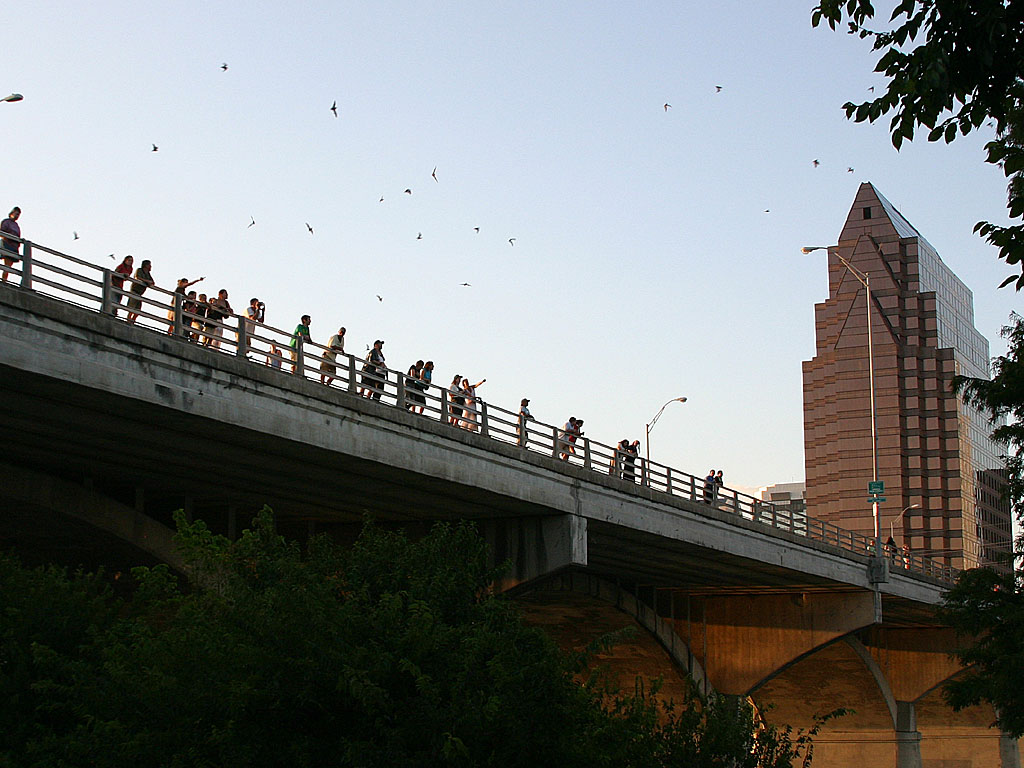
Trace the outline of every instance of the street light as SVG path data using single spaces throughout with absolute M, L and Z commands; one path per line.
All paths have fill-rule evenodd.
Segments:
M 0 101 L 5 102 L 15 102 L 20 101 L 24 98 L 22 94 L 17 93 L 13 93 L 1 99 Z
M 878 481 L 877 435 L 872 337 L 870 276 L 853 266 L 832 246 L 814 246 L 801 248 L 801 253 L 808 254 L 818 250 L 825 250 L 829 253 L 833 253 L 837 258 L 860 283 L 866 288 L 866 309 L 868 341 L 869 385 L 872 466 L 872 478 L 874 482 Z M 872 501 L 876 557 L 882 557 L 882 548 L 879 509 L 877 495 L 873 494 L 874 500 Z
M 900 513 L 894 520 L 890 521 L 890 538 L 894 538 L 894 524 L 902 519 L 906 512 L 912 509 L 917 509 L 921 507 L 921 504 L 915 503 L 903 509 Z M 901 535 L 901 544 L 904 543 Z
M 688 399 L 685 397 L 677 397 L 670 400 L 663 405 L 656 414 L 646 426 L 646 433 L 645 437 L 646 449 L 646 459 L 649 467 L 650 458 L 649 441 L 650 432 L 664 411 L 667 406 L 673 402 L 685 403 Z

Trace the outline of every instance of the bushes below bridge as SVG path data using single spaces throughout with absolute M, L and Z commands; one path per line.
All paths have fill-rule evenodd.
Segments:
M 164 566 L 134 569 L 130 594 L 115 595 L 106 576 L 22 567 L 13 555 L 0 556 L 0 762 L 13 766 L 376 766 L 701 766 L 722 765 L 777 768 L 810 762 L 811 735 L 758 727 L 746 704 L 722 697 L 665 704 L 654 696 L 649 682 L 626 694 L 607 689 L 588 652 L 566 654 L 541 631 L 524 625 L 512 603 L 489 592 L 497 573 L 487 568 L 485 545 L 470 524 L 439 525 L 418 542 L 368 523 L 354 547 L 342 548 L 325 537 L 312 538 L 305 547 L 279 536 L 267 509 L 233 542 L 179 516 L 177 540 L 192 571 L 184 585 Z

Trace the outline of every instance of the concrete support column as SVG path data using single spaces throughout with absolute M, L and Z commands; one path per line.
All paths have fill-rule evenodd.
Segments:
M 1021 768 L 1021 760 L 1018 740 L 1007 734 L 1003 733 L 1000 736 L 1000 743 L 999 747 L 1001 768 Z
M 922 768 L 922 763 L 920 747 L 921 735 L 917 729 L 916 716 L 913 702 L 896 701 L 896 718 L 897 768 Z

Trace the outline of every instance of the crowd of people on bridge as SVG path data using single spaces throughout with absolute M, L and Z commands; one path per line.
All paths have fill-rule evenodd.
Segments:
M 265 326 L 266 304 L 257 297 L 251 298 L 243 316 L 235 316 L 226 288 L 219 289 L 215 297 L 189 289 L 206 279 L 202 276 L 193 279 L 184 277 L 177 280 L 171 309 L 167 311 L 168 335 L 178 334 L 189 342 L 215 349 L 221 348 L 228 317 L 237 317 L 248 338 L 260 338 L 261 326 Z M 109 311 L 116 317 L 125 303 L 127 323 L 134 324 L 143 316 L 152 319 L 151 307 L 144 308 L 143 295 L 155 285 L 152 261 L 145 258 L 136 268 L 133 256 L 127 254 L 111 272 L 110 281 L 113 307 Z M 477 392 L 487 379 L 472 384 L 469 378 L 456 374 L 447 389 L 447 411 L 441 416 L 449 425 L 472 432 L 479 432 L 483 402 Z M 357 392 L 361 396 L 378 402 L 384 394 L 389 377 L 382 339 L 376 339 L 367 352 L 361 367 Z M 423 415 L 427 407 L 426 393 L 432 385 L 434 361 L 421 359 L 410 365 L 403 379 L 406 410 Z M 20 247 L 20 207 L 15 206 L 0 224 L 0 259 L 3 263 L 3 282 L 7 282 L 9 274 L 22 259 Z M 617 443 L 608 472 L 630 482 L 636 482 L 639 460 L 639 441 L 626 438 Z M 320 383 L 330 387 L 337 377 L 338 356 L 345 354 L 346 327 L 342 326 L 331 337 L 319 357 Z M 292 373 L 305 373 L 307 353 L 301 352 L 303 346 L 313 344 L 310 328 L 313 318 L 303 314 L 291 335 L 288 344 Z M 556 434 L 556 453 L 563 462 L 576 455 L 577 442 L 583 435 L 584 420 L 572 416 Z M 285 355 L 275 341 L 263 338 L 265 349 L 252 352 L 256 360 L 278 370 L 283 368 Z M 535 420 L 529 410 L 529 398 L 522 398 L 515 430 L 521 446 L 529 444 L 528 423 Z M 723 483 L 721 471 L 712 470 L 704 482 L 703 501 L 714 504 Z

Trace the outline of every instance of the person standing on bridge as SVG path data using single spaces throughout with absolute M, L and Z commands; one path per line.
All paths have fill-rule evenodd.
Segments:
M 4 237 L 0 242 L 0 255 L 4 264 L 3 277 L 3 282 L 7 282 L 8 276 L 8 269 L 21 260 L 20 253 L 20 243 L 15 240 Z M 20 225 L 17 223 L 21 213 L 20 207 L 15 206 L 10 212 L 8 217 L 0 225 L 0 233 L 17 238 L 21 237 Z
M 423 414 L 426 406 L 426 397 L 423 393 L 427 392 L 431 386 L 432 378 L 432 374 L 434 367 L 433 361 L 429 360 L 424 363 L 420 373 L 419 380 L 417 384 L 420 394 L 418 395 L 419 409 L 418 413 Z
M 206 324 L 213 329 L 207 336 L 207 345 L 215 349 L 219 349 L 224 332 L 224 320 L 234 312 L 228 300 L 228 293 L 226 289 L 220 289 L 216 298 L 210 301 L 207 318 L 210 322 Z
M 517 427 L 518 442 L 521 447 L 526 447 L 528 443 L 527 421 L 535 420 L 531 414 L 528 405 L 530 401 L 528 398 L 522 398 L 521 403 Z
M 708 476 L 704 479 L 703 498 L 704 503 L 709 504 L 713 504 L 716 496 L 716 482 L 715 469 L 710 469 Z
M 478 424 L 478 415 L 481 411 L 478 407 L 479 399 L 476 394 L 476 389 L 487 381 L 483 379 L 474 385 L 470 384 L 468 378 L 463 378 L 463 389 L 465 401 L 463 427 L 470 431 L 475 432 L 479 429 Z
M 461 375 L 455 375 L 450 385 L 448 390 L 451 403 L 449 409 L 450 413 L 449 424 L 454 426 L 458 426 L 461 415 L 462 416 L 465 400 L 461 386 L 462 379 Z
M 362 383 L 363 387 L 363 396 L 377 401 L 381 399 L 387 379 L 387 369 L 384 355 L 382 350 L 383 340 L 377 339 L 374 343 L 372 349 L 367 353 L 363 367 Z
M 336 334 L 331 337 L 328 344 L 328 349 L 323 352 L 323 360 L 320 365 L 321 373 L 320 379 L 322 384 L 329 385 L 333 382 L 337 370 L 336 363 L 337 354 L 344 353 L 344 343 L 346 328 L 341 326 Z
M 124 301 L 123 289 L 125 278 L 130 278 L 133 270 L 133 255 L 126 255 L 120 264 L 115 269 L 113 273 L 121 277 L 112 277 L 111 282 L 114 289 L 113 302 L 115 306 L 112 310 L 112 314 L 116 317 L 118 313 L 118 306 Z
M 189 303 L 187 300 L 187 288 L 196 283 L 203 281 L 205 277 L 201 277 L 197 279 L 190 281 L 186 278 L 180 278 L 177 282 L 173 300 L 179 302 L 182 308 L 182 312 L 185 312 Z M 169 323 L 168 335 L 174 335 L 175 308 L 173 304 L 167 315 Z M 187 338 L 190 336 L 187 330 L 191 325 L 191 320 L 183 315 L 182 320 L 182 334 Z
M 715 476 L 715 498 L 716 502 L 722 494 L 722 490 L 724 487 L 723 470 L 718 470 Z
M 142 306 L 141 297 L 148 288 L 154 286 L 155 282 L 151 274 L 151 261 L 147 259 L 142 261 L 140 266 L 136 271 L 133 282 L 129 289 L 129 293 L 133 295 L 128 301 L 128 308 L 127 323 L 134 324 L 138 317 Z
M 293 333 L 290 341 L 291 357 L 293 361 L 292 370 L 293 373 L 298 372 L 298 348 L 301 338 L 301 343 L 311 343 L 310 329 L 311 317 L 307 315 L 303 315 L 300 320 Z

